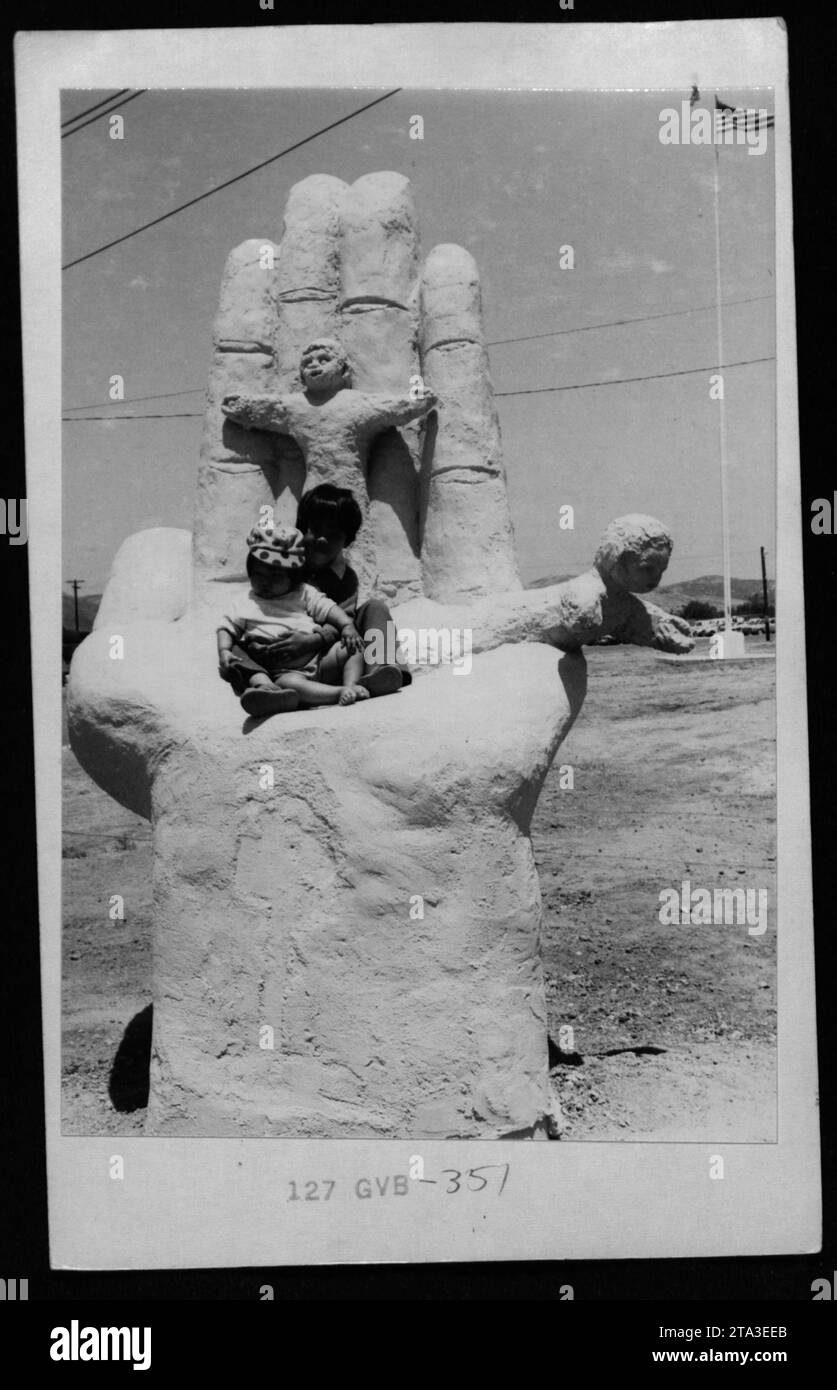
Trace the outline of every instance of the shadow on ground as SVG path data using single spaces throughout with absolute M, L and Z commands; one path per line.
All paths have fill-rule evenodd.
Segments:
M 126 1027 L 115 1056 L 109 1079 L 108 1091 L 111 1102 L 116 1110 L 123 1113 L 132 1112 L 148 1105 L 153 1012 L 153 1005 L 149 1004 L 132 1018 Z

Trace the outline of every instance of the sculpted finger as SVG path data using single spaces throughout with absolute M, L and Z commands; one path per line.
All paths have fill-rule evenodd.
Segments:
M 313 175 L 294 185 L 289 194 L 285 210 L 277 279 L 278 322 L 276 336 L 276 363 L 278 386 L 283 390 L 300 390 L 299 365 L 303 349 L 317 337 L 339 337 L 338 303 L 340 292 L 340 208 L 348 186 L 343 180 L 327 175 Z
M 144 620 L 174 621 L 181 617 L 189 604 L 192 574 L 191 535 L 188 531 L 171 528 L 151 528 L 129 536 L 122 544 L 113 562 L 94 624 L 96 628 L 108 625 L 112 627 Z
M 445 603 L 463 597 L 521 589 L 506 487 L 499 425 L 484 343 L 479 275 L 473 257 L 461 247 L 447 244 L 436 246 L 427 259 L 421 280 L 422 372 L 426 386 L 439 396 L 438 415 L 432 456 L 426 461 L 423 485 L 422 569 L 424 593 Z
M 341 336 L 352 370 L 352 385 L 360 391 L 408 398 L 412 379 L 420 372 L 417 345 L 419 237 L 409 180 L 397 173 L 385 171 L 362 176 L 346 191 L 341 216 Z M 377 563 L 379 591 L 395 602 L 420 593 L 420 566 L 418 558 L 418 478 L 422 449 L 423 423 L 415 422 L 384 432 L 372 446 L 368 470 L 369 522 L 359 540 L 367 548 L 369 564 Z
M 277 320 L 275 337 L 276 387 L 283 392 L 300 390 L 299 364 L 303 349 L 316 338 L 337 336 L 340 283 L 339 250 L 340 205 L 347 187 L 343 180 L 329 175 L 313 175 L 292 186 L 285 208 L 277 278 Z M 275 518 L 278 524 L 295 525 L 297 504 L 304 487 L 304 461 L 297 443 L 288 436 L 277 436 L 275 446 L 277 464 Z
M 273 343 L 275 326 L 276 248 L 270 241 L 254 239 L 243 243 L 231 253 L 225 266 L 213 334 L 213 353 L 198 480 L 193 549 L 196 577 L 206 579 L 244 577 L 242 539 L 258 518 L 260 506 L 273 504 L 272 474 L 275 457 L 275 438 L 263 432 L 247 430 L 224 417 L 224 398 L 266 392 L 273 388 L 274 372 Z

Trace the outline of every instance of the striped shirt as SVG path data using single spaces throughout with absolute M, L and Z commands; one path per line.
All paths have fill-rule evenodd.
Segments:
M 225 616 L 219 627 L 231 635 L 235 641 L 245 646 L 251 637 L 265 641 L 274 641 L 285 632 L 292 631 L 313 633 L 315 624 L 324 624 L 334 602 L 310 584 L 305 583 L 281 597 L 270 599 L 258 597 L 251 592 L 235 614 Z

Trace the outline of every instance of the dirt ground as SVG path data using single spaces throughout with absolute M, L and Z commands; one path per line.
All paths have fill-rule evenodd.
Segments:
M 531 831 L 541 879 L 553 1086 L 563 1114 L 563 1139 L 773 1143 L 776 1137 L 775 898 L 775 662 L 671 662 L 641 649 L 615 646 L 588 649 L 589 687 L 582 713 L 546 779 Z M 78 1135 L 142 1133 L 149 1047 L 152 854 L 149 825 L 113 803 L 93 784 L 64 747 L 63 1130 Z M 746 925 L 664 926 L 659 922 L 660 891 L 689 879 L 693 888 L 747 887 L 768 890 L 768 927 L 763 936 L 749 936 Z M 109 902 L 116 892 L 125 899 L 125 920 L 109 920 Z M 772 649 L 753 637 L 747 650 L 766 656 Z

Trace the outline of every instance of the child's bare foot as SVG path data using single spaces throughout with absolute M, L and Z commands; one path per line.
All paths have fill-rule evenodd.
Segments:
M 258 718 L 281 712 L 295 711 L 299 706 L 299 697 L 295 691 L 281 689 L 264 685 L 248 688 L 241 697 L 240 703 L 249 716 Z
M 403 673 L 400 667 L 393 664 L 386 664 L 380 666 L 362 678 L 360 683 L 371 696 L 380 696 L 390 694 L 400 689 L 403 683 Z
M 342 688 L 338 699 L 338 703 L 343 706 L 349 705 L 356 702 L 370 698 L 370 691 L 360 684 L 353 684 Z

